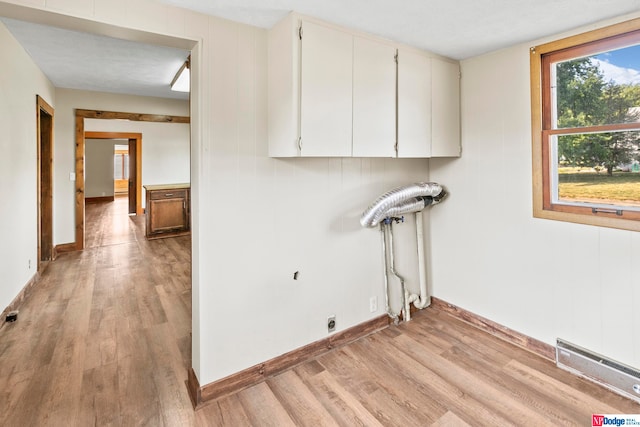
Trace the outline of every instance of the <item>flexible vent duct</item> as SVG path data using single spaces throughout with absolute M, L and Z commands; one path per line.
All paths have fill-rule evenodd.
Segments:
M 400 282 L 402 307 L 401 314 L 405 321 L 410 321 L 410 304 L 413 303 L 416 308 L 422 309 L 430 305 L 430 298 L 428 294 L 426 268 L 424 254 L 422 210 L 428 206 L 440 203 L 446 197 L 447 193 L 438 183 L 427 183 L 421 182 L 393 189 L 376 199 L 373 204 L 364 211 L 360 220 L 361 225 L 365 227 L 374 227 L 379 224 L 383 235 L 382 243 L 384 266 L 385 307 L 388 315 L 397 325 L 400 313 L 393 312 L 389 304 L 389 273 Z M 414 212 L 416 219 L 416 232 L 420 293 L 416 294 L 410 293 L 405 286 L 405 280 L 395 269 L 393 241 L 393 222 L 399 223 L 404 220 L 398 216 Z
M 408 213 L 420 211 L 431 204 L 437 204 L 446 196 L 446 192 L 441 185 L 434 183 L 428 183 L 422 182 L 396 188 L 382 195 L 368 208 L 363 213 L 360 220 L 361 225 L 365 227 L 375 227 L 385 218 Z

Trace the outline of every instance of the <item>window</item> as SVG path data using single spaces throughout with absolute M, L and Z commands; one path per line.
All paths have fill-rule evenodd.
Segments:
M 120 150 L 116 150 L 114 157 L 114 180 L 129 180 L 129 156 L 127 151 Z
M 640 19 L 620 24 L 531 48 L 532 124 L 533 148 L 534 216 L 544 218 L 625 229 L 640 230 Z

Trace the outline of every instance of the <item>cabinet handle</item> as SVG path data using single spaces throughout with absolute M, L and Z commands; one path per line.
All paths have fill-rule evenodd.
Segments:
M 173 196 L 173 193 L 167 193 L 166 192 L 165 197 L 169 197 Z
M 298 148 L 301 153 L 302 150 L 302 139 L 301 135 L 298 139 Z

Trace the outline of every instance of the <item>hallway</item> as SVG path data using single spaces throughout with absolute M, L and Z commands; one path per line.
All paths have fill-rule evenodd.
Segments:
M 193 411 L 184 383 L 191 360 L 191 340 L 190 237 L 149 240 L 144 239 L 144 216 L 128 217 L 125 198 L 116 198 L 116 202 L 88 204 L 86 210 L 87 228 L 86 251 L 63 254 L 49 265 L 40 282 L 20 309 L 18 322 L 3 325 L 0 335 L 0 425 L 43 426 L 131 425 L 170 426 L 192 425 Z

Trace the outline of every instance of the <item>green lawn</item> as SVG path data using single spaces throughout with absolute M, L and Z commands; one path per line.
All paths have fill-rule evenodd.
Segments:
M 592 200 L 598 199 L 604 202 L 621 202 L 632 203 L 640 205 L 640 173 L 622 172 L 614 172 L 613 176 L 608 176 L 605 172 L 598 174 L 594 172 L 564 173 L 561 171 L 559 175 L 559 195 L 560 199 Z

